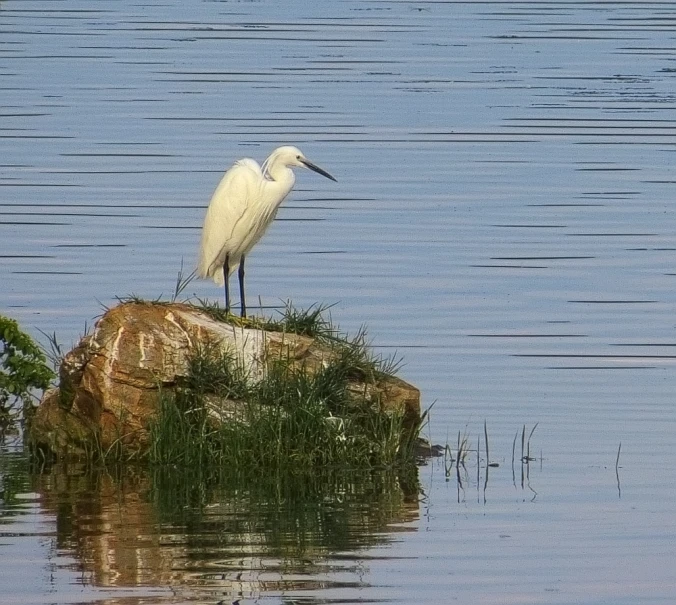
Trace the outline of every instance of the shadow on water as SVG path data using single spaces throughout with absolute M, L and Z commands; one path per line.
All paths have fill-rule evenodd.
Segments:
M 86 584 L 105 589 L 124 587 L 170 587 L 174 595 L 186 590 L 191 599 L 232 601 L 283 592 L 354 588 L 365 587 L 363 550 L 386 544 L 402 531 L 416 531 L 406 525 L 419 519 L 419 485 L 416 467 L 401 476 L 384 470 L 358 474 L 325 472 L 312 476 L 283 475 L 244 475 L 172 467 L 150 470 L 131 467 L 92 470 L 79 466 L 55 466 L 41 472 L 29 469 L 25 462 L 15 462 L 13 469 L 5 468 L 5 503 L 10 510 L 14 494 L 31 490 L 38 495 L 42 512 L 56 519 L 56 548 L 74 558 Z

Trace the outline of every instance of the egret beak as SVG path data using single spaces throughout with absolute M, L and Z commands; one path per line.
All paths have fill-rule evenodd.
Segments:
M 335 178 L 327 172 L 314 164 L 308 160 L 304 158 L 297 158 L 304 166 L 313 171 L 335 182 L 337 182 Z

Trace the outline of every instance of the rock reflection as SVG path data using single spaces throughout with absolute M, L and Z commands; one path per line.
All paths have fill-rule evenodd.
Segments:
M 43 507 L 57 518 L 57 546 L 75 555 L 87 582 L 99 587 L 170 586 L 176 591 L 205 598 L 234 599 L 301 591 L 307 599 L 309 592 L 363 586 L 365 549 L 387 543 L 399 531 L 414 531 L 419 514 L 419 489 L 417 468 L 401 474 L 382 470 L 359 474 L 323 472 L 313 477 L 284 474 L 241 475 L 203 472 L 199 469 L 164 468 L 150 471 L 133 468 L 94 471 L 81 468 L 56 467 L 35 477 L 35 490 L 40 494 Z

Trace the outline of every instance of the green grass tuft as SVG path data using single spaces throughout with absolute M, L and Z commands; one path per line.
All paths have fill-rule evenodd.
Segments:
M 298 471 L 321 467 L 344 468 L 372 468 L 393 467 L 413 460 L 412 445 L 418 431 L 405 428 L 402 414 L 382 412 L 379 404 L 350 388 L 355 379 L 373 385 L 385 374 L 382 360 L 371 357 L 366 346 L 363 332 L 355 339 L 341 340 L 329 323 L 321 319 L 321 307 L 309 313 L 293 312 L 293 320 L 320 338 L 330 340 L 334 354 L 331 361 L 314 373 L 294 366 L 287 360 L 281 359 L 269 364 L 265 377 L 258 381 L 251 380 L 233 358 L 219 351 L 201 349 L 191 360 L 188 378 L 170 394 L 163 395 L 159 417 L 151 428 L 151 444 L 148 455 L 152 462 L 202 466 L 206 465 Z

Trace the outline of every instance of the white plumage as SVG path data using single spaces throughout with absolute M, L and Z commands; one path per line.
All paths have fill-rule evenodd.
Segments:
M 295 176 L 290 167 L 306 167 L 334 181 L 332 176 L 306 159 L 298 147 L 284 146 L 274 150 L 261 167 L 256 161 L 248 158 L 239 160 L 224 174 L 211 199 L 203 225 L 198 272 L 199 277 L 212 279 L 219 285 L 225 284 L 226 310 L 230 310 L 228 276 L 239 267 L 239 274 L 242 316 L 246 315 L 244 288 L 244 261 L 246 256 L 263 235 L 275 216 L 280 205 L 290 192 L 295 182 Z

